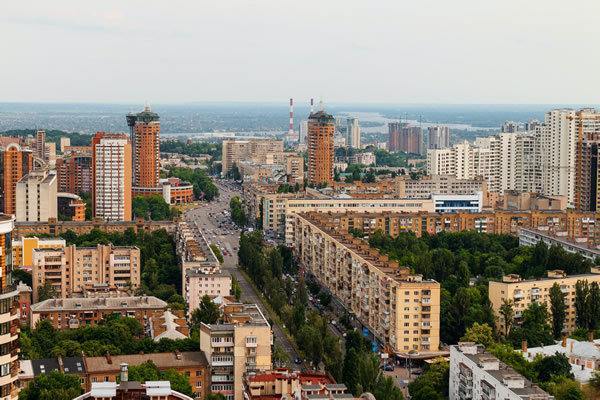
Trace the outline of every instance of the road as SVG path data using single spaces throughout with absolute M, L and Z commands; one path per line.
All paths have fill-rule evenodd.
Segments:
M 229 223 L 229 219 L 221 213 L 224 210 L 229 210 L 229 203 L 231 198 L 236 195 L 241 197 L 240 193 L 232 190 L 219 181 L 215 181 L 220 190 L 220 197 L 208 205 L 190 209 L 185 212 L 185 220 L 190 224 L 197 223 L 202 230 L 210 244 L 215 244 L 227 251 L 230 255 L 224 255 L 224 261 L 221 267 L 224 273 L 229 273 L 235 277 L 242 291 L 241 298 L 242 302 L 247 301 L 258 305 L 266 318 L 273 318 L 237 266 L 238 262 L 237 257 L 237 249 L 239 245 L 239 230 L 226 230 L 219 228 L 219 223 L 224 225 Z M 290 358 L 290 367 L 298 355 L 281 329 L 281 327 L 274 322 L 272 329 L 275 339 L 275 344 L 281 346 Z M 213 213 L 213 217 L 208 215 Z M 217 232 L 213 235 L 212 231 Z

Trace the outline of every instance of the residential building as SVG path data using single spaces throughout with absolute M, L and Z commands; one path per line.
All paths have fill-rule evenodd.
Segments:
M 176 352 L 124 355 L 113 355 L 109 354 L 99 357 L 85 357 L 85 361 L 88 378 L 88 383 L 87 390 L 90 390 L 94 383 L 107 382 L 114 383 L 119 375 L 119 370 L 124 362 L 131 366 L 138 366 L 151 360 L 158 368 L 162 372 L 173 369 L 177 372 L 186 376 L 190 383 L 196 399 L 204 399 L 209 392 L 210 376 L 209 364 L 205 355 L 202 351 L 184 352 L 174 351 Z
M 69 376 L 73 376 L 77 377 L 81 384 L 83 391 L 88 387 L 87 374 L 85 362 L 83 356 L 65 357 L 60 356 L 52 358 L 28 360 L 21 360 L 18 377 L 20 388 L 27 388 L 30 382 L 40 375 L 47 375 L 54 371 L 58 371 Z
M 93 167 L 92 180 L 92 194 L 93 216 L 101 218 L 107 221 L 131 221 L 131 145 L 125 134 L 108 134 L 104 132 L 98 132 L 92 139 L 92 163 Z
M 349 147 L 360 149 L 361 147 L 361 134 L 360 130 L 359 121 L 357 117 L 347 117 L 346 138 L 346 142 Z
M 308 123 L 308 135 L 307 139 L 308 147 L 308 158 L 307 173 L 308 183 L 317 186 L 324 184 L 331 184 L 334 180 L 334 145 L 333 141 L 335 132 L 335 120 L 332 115 L 326 113 L 321 102 L 319 109 L 316 113 L 310 115 Z
M 418 127 L 402 126 L 400 133 L 399 146 L 399 150 L 408 154 L 416 154 L 421 155 L 423 152 L 423 139 L 422 128 Z
M 33 155 L 31 150 L 23 149 L 16 143 L 10 143 L 0 151 L 0 212 L 8 214 L 16 215 L 17 204 L 16 187 L 19 180 L 33 170 Z
M 409 268 L 399 266 L 397 261 L 389 261 L 388 256 L 369 246 L 368 242 L 356 238 L 326 214 L 310 213 L 295 214 L 296 225 L 295 238 L 293 248 L 301 266 L 323 284 L 331 294 L 339 299 L 349 312 L 365 326 L 381 346 L 401 357 L 411 351 L 426 352 L 436 352 L 439 347 L 440 315 L 440 285 L 437 281 L 424 279 L 418 274 L 411 274 Z
M 95 247 L 78 247 L 74 245 L 60 248 L 38 248 L 33 250 L 32 257 L 32 272 L 34 303 L 38 301 L 38 293 L 39 287 L 43 287 L 46 281 L 51 281 L 53 290 L 57 296 L 63 298 L 81 295 L 85 287 L 94 284 L 105 284 L 114 285 L 119 288 L 130 288 L 134 290 L 140 285 L 141 263 L 141 254 L 139 248 L 132 246 L 121 246 L 103 245 L 99 244 Z
M 18 181 L 16 187 L 16 220 L 20 222 L 22 221 L 35 222 L 46 221 L 50 218 L 56 218 L 58 209 L 57 202 L 57 181 L 55 172 L 45 169 L 35 170 L 30 172 Z
M 431 175 L 427 176 L 423 176 L 418 179 L 412 179 L 408 176 L 400 176 L 396 178 L 395 183 L 396 186 L 395 191 L 397 197 L 402 199 L 407 198 L 411 199 L 420 198 L 429 198 L 432 194 L 447 195 L 469 195 L 478 192 L 482 192 L 483 205 L 487 205 L 485 201 L 487 198 L 487 182 L 480 176 L 470 179 L 459 179 L 454 175 Z
M 328 373 L 305 372 L 291 371 L 286 368 L 276 368 L 275 370 L 245 375 L 243 383 L 244 398 L 250 400 L 270 400 L 274 398 L 294 398 L 305 400 L 316 398 L 321 399 L 353 399 L 353 396 L 346 394 L 347 387 L 343 384 L 337 384 L 333 377 Z
M 397 122 L 388 123 L 388 135 L 387 150 L 390 152 L 396 152 L 400 151 L 400 139 L 401 131 L 403 127 L 407 127 L 409 125 L 406 123 Z
M 87 147 L 86 151 L 71 151 L 66 153 L 61 157 L 57 159 L 56 168 L 58 187 L 58 191 L 70 193 L 78 195 L 83 192 L 88 193 L 92 193 L 92 164 L 91 147 Z
M 513 305 L 515 326 L 521 326 L 523 311 L 533 302 L 544 303 L 550 308 L 550 290 L 554 284 L 558 284 L 565 297 L 566 316 L 563 331 L 569 334 L 576 328 L 575 303 L 576 294 L 575 286 L 578 281 L 584 281 L 600 283 L 600 269 L 594 266 L 590 274 L 568 276 L 561 270 L 548 271 L 548 278 L 524 280 L 519 276 L 514 274 L 504 276 L 501 282 L 489 281 L 489 300 L 498 319 L 497 327 L 500 332 L 504 332 L 506 323 L 499 309 L 505 301 L 512 301 Z
M 585 258 L 589 259 L 595 262 L 596 258 L 600 256 L 600 249 L 591 245 L 587 236 L 573 237 L 568 236 L 568 231 L 550 232 L 547 226 L 540 226 L 535 229 L 520 228 L 519 233 L 519 242 L 520 246 L 535 246 L 538 242 L 543 241 L 549 247 L 555 244 L 561 246 L 566 251 L 570 253 L 580 254 Z
M 428 127 L 428 149 L 441 149 L 450 147 L 450 128 L 445 126 L 434 126 L 432 127 Z
M 520 124 L 518 122 L 510 121 L 505 121 L 501 126 L 501 132 L 504 133 L 515 133 L 519 131 Z
M 578 183 L 578 189 L 576 195 L 576 206 L 578 210 L 585 211 L 600 211 L 600 165 L 598 162 L 600 140 L 583 140 L 579 145 L 580 158 L 576 174 L 576 179 Z
M 336 163 L 343 162 L 349 164 L 353 164 L 376 165 L 376 155 L 372 152 L 360 152 L 353 155 L 349 156 L 336 157 Z
M 229 400 L 243 400 L 243 376 L 248 373 L 258 371 L 266 371 L 271 369 L 271 348 L 273 341 L 271 327 L 256 304 L 231 303 L 224 306 L 223 323 L 207 325 L 201 322 L 200 331 L 200 350 L 206 354 L 211 370 L 211 383 L 210 392 L 215 393 L 221 393 Z
M 224 139 L 222 145 L 222 173 L 225 174 L 232 168 L 233 164 L 237 164 L 242 161 L 250 161 L 252 157 L 261 156 L 269 153 L 278 152 L 283 152 L 283 140 L 266 139 L 264 140 L 252 139 L 248 140 L 230 139 Z
M 17 286 L 17 290 L 19 293 L 18 298 L 18 302 L 19 318 L 21 326 L 29 325 L 30 315 L 30 309 L 32 298 L 32 288 L 20 281 Z
M 230 296 L 232 287 L 232 278 L 231 274 L 220 272 L 208 273 L 204 273 L 198 270 L 187 270 L 185 280 L 185 291 L 186 297 L 184 297 L 189 314 L 199 308 L 203 298 L 205 295 L 212 296 Z
M 130 129 L 130 134 L 132 170 L 132 187 L 155 188 L 159 186 L 160 152 L 160 122 L 158 114 L 154 113 L 147 102 L 143 111 L 136 114 L 132 113 L 128 113 L 126 117 L 127 123 Z
M 33 263 L 33 252 L 35 249 L 48 248 L 63 248 L 67 245 L 65 239 L 53 238 L 39 238 L 34 236 L 32 237 L 23 237 L 17 240 L 16 238 L 12 240 L 12 253 L 13 265 L 26 270 L 31 270 Z
M 63 192 L 59 192 L 57 195 L 58 215 L 62 215 L 64 219 L 68 218 L 72 221 L 77 221 L 81 222 L 85 221 L 86 205 L 84 201 L 78 195 L 70 193 Z
M 61 137 L 60 140 L 60 152 L 64 154 L 65 152 L 65 148 L 68 146 L 70 146 L 70 138 L 68 137 Z
M 308 121 L 306 120 L 302 120 L 304 121 L 300 121 L 299 128 L 299 143 L 303 144 L 307 142 L 306 141 L 308 133 Z
M 31 327 L 35 327 L 38 321 L 49 320 L 55 329 L 62 330 L 77 328 L 84 325 L 96 325 L 108 316 L 115 315 L 118 319 L 127 317 L 136 319 L 146 330 L 149 326 L 148 318 L 157 312 L 167 309 L 167 303 L 153 296 L 137 296 L 139 297 L 81 298 L 57 298 L 45 300 L 31 305 Z
M 469 342 L 465 342 L 450 346 L 449 396 L 449 400 L 474 399 L 532 400 L 553 400 L 554 398 L 517 372 L 484 349 L 482 345 Z
M 19 347 L 20 315 L 19 317 L 20 304 L 19 287 L 16 282 L 12 282 L 12 272 L 13 266 L 11 256 L 11 240 L 15 217 L 11 215 L 2 214 L 0 218 L 0 339 L 0 382 L 0 397 L 7 400 L 17 400 L 19 391 L 18 380 L 19 363 L 18 359 Z
M 175 230 L 175 221 L 147 221 L 142 218 L 138 218 L 134 221 L 106 221 L 101 218 L 94 218 L 90 221 L 59 221 L 56 219 L 51 218 L 46 222 L 20 222 L 15 224 L 14 237 L 19 239 L 25 236 L 47 234 L 57 236 L 70 230 L 77 235 L 90 233 L 94 229 L 98 229 L 104 232 L 111 233 L 116 232 L 123 233 L 128 229 L 132 229 L 136 233 L 141 230 L 151 232 L 160 229 L 165 229 L 167 233 L 173 233 Z
M 567 200 L 566 196 L 546 196 L 535 193 L 525 193 L 509 190 L 505 190 L 503 196 L 502 201 L 495 204 L 497 208 L 508 210 L 558 210 L 565 211 L 567 208 Z
M 45 162 L 49 161 L 48 160 L 46 152 L 46 145 L 45 140 L 46 132 L 43 130 L 37 130 L 36 132 L 34 145 L 35 153 L 35 157 L 36 157 Z

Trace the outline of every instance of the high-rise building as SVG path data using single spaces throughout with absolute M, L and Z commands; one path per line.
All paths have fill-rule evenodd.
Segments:
M 93 215 L 108 221 L 131 221 L 131 145 L 125 134 L 108 134 L 104 132 L 98 132 L 92 139 L 92 195 Z
M 159 138 L 160 128 L 160 123 L 158 114 L 154 113 L 147 102 L 142 112 L 137 114 L 129 113 L 126 117 L 128 125 L 130 129 L 130 140 L 132 148 L 132 159 L 133 187 L 154 188 L 159 187 L 160 149 L 160 142 Z
M 43 130 L 38 130 L 36 131 L 35 142 L 35 156 L 41 159 L 42 160 L 47 161 L 46 155 L 45 138 L 46 132 Z
M 348 117 L 347 120 L 347 135 L 346 144 L 350 147 L 357 148 L 361 148 L 361 134 L 360 129 L 359 122 L 357 117 Z
M 398 152 L 400 149 L 400 130 L 403 125 L 399 122 L 388 123 L 388 143 L 387 147 L 389 152 Z
M 66 150 L 67 149 L 65 148 L 70 146 L 70 138 L 68 137 L 61 137 L 60 140 L 60 152 L 64 154 Z
M 300 122 L 299 127 L 299 143 L 306 143 L 307 136 L 308 132 L 308 121 L 304 120 Z
M 242 161 L 248 161 L 255 157 L 262 157 L 269 153 L 283 152 L 283 140 L 276 140 L 272 139 L 258 140 L 255 139 L 247 140 L 229 139 L 231 140 L 223 140 L 222 145 L 222 173 L 225 174 L 232 168 L 233 164 L 238 164 Z
M 31 151 L 26 149 L 22 149 L 17 143 L 10 143 L 4 150 L 0 151 L 0 209 L 3 213 L 16 215 L 16 187 L 17 183 L 21 178 L 29 173 L 33 168 L 33 155 Z
M 422 129 L 419 127 L 402 126 L 400 133 L 399 146 L 399 150 L 408 154 L 416 154 L 420 155 L 423 151 L 423 138 Z
M 16 208 L 16 220 L 20 222 L 46 222 L 50 218 L 57 218 L 57 179 L 55 171 L 50 171 L 46 169 L 40 169 L 32 171 L 19 180 L 16 186 L 16 197 L 17 201 Z
M 516 133 L 519 129 L 519 124 L 518 122 L 510 121 L 505 121 L 501 126 L 501 132 L 504 133 Z
M 449 127 L 441 126 L 436 126 L 434 127 L 428 127 L 428 149 L 439 149 L 446 148 L 450 147 L 450 131 Z
M 535 119 L 525 122 L 524 125 L 524 130 L 530 132 L 531 132 L 535 131 L 536 127 L 540 126 L 543 124 L 541 122 Z
M 11 245 L 12 233 L 14 225 L 14 216 L 10 215 L 0 215 L 0 265 L 1 275 L 0 316 L 3 328 L 0 332 L 0 343 L 2 343 L 0 355 L 0 364 L 2 367 L 2 378 L 0 378 L 0 395 L 3 399 L 12 400 L 18 399 L 19 386 L 17 382 L 19 367 L 18 355 L 19 351 L 19 290 L 16 284 L 12 280 L 12 270 Z
M 577 171 L 578 190 L 577 203 L 577 209 L 583 211 L 600 211 L 600 168 L 599 159 L 600 141 L 596 140 L 587 140 L 582 142 L 580 147 L 581 157 L 581 161 Z
M 87 151 L 71 151 L 61 157 L 57 161 L 56 166 L 58 186 L 58 191 L 75 194 L 79 194 L 83 192 L 87 193 L 91 193 L 92 171 L 92 164 L 91 147 L 87 147 Z
M 308 128 L 308 182 L 315 185 L 324 184 L 328 184 L 334 181 L 334 146 L 335 120 L 332 115 L 326 113 L 321 103 L 318 111 L 310 116 L 309 115 Z

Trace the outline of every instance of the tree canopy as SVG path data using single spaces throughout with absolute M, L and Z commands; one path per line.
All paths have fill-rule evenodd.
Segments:
M 67 375 L 57 370 L 53 370 L 48 374 L 42 374 L 35 377 L 26 388 L 22 389 L 19 393 L 19 400 L 70 400 L 81 395 L 82 391 L 78 376 L 74 375 Z

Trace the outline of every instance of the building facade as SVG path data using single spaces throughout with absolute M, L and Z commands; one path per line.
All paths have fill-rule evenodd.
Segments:
M 55 173 L 46 169 L 41 169 L 32 171 L 17 182 L 16 189 L 16 197 L 17 201 L 16 208 L 16 220 L 20 222 L 37 222 L 46 221 L 50 218 L 56 218 L 58 210 L 57 199 L 57 178 Z
M 33 170 L 33 154 L 31 150 L 23 149 L 16 143 L 10 143 L 2 150 L 0 150 L 0 211 L 9 214 L 15 215 L 17 206 L 16 189 L 17 183 L 24 176 Z
M 63 248 L 67 245 L 65 239 L 51 238 L 40 238 L 33 236 L 35 237 L 24 237 L 18 240 L 16 238 L 12 240 L 12 253 L 13 265 L 26 269 L 31 269 L 33 264 L 33 252 L 35 249 L 48 248 Z
M 266 139 L 264 140 L 253 139 L 249 140 L 229 139 L 225 139 L 222 143 L 222 173 L 225 174 L 232 168 L 233 164 L 237 164 L 242 161 L 250 161 L 254 157 L 260 157 L 270 153 L 283 152 L 283 140 Z
M 78 195 L 83 192 L 88 193 L 92 193 L 92 166 L 91 147 L 86 151 L 72 151 L 65 154 L 61 157 L 57 159 L 56 167 L 58 186 L 58 192 L 64 192 Z
M 435 126 L 433 127 L 428 127 L 428 149 L 441 149 L 450 147 L 450 128 L 443 126 Z
M 361 149 L 361 134 L 360 130 L 359 121 L 357 117 L 347 117 L 346 138 L 346 142 L 349 147 Z
M 143 111 L 137 114 L 129 113 L 126 117 L 127 123 L 130 129 L 130 141 L 132 148 L 132 187 L 153 188 L 159 186 L 160 152 L 160 123 L 158 114 L 154 113 L 149 105 L 150 104 L 146 104 Z
M 399 150 L 408 154 L 416 154 L 420 155 L 423 154 L 423 137 L 422 128 L 418 127 L 402 126 L 400 133 L 399 146 Z
M 140 285 L 141 263 L 140 249 L 136 247 L 104 245 L 99 244 L 95 247 L 77 247 L 73 245 L 61 248 L 42 248 L 34 249 L 32 253 L 32 267 L 33 297 L 34 303 L 38 301 L 38 291 L 47 281 L 51 282 L 52 288 L 57 297 L 66 298 L 82 294 L 86 286 L 96 284 L 103 284 L 114 285 L 118 288 L 130 288 L 134 290 Z
M 131 215 L 131 145 L 125 134 L 108 134 L 104 132 L 98 132 L 92 139 L 92 163 L 93 167 L 92 180 L 92 194 L 93 216 L 101 218 L 107 221 L 131 221 Z
M 335 132 L 335 120 L 332 115 L 327 114 L 323 108 L 309 116 L 307 141 L 308 147 L 308 158 L 307 173 L 308 183 L 317 186 L 321 184 L 331 184 L 334 180 L 334 145 L 333 141 Z

